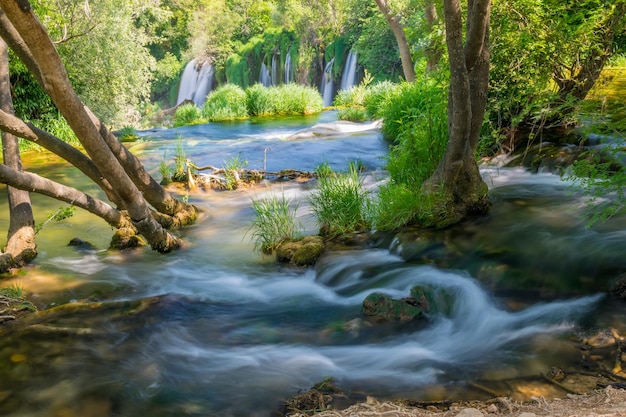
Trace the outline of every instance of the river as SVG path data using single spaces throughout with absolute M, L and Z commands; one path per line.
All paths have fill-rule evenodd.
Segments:
M 203 211 L 198 223 L 180 231 L 186 247 L 168 255 L 157 254 L 146 248 L 125 252 L 106 251 L 112 230 L 104 223 L 81 211 L 66 221 L 49 223 L 38 235 L 39 254 L 34 263 L 3 283 L 20 286 L 43 308 L 89 300 L 98 302 L 99 308 L 70 308 L 41 320 L 39 329 L 17 326 L 0 340 L 0 415 L 15 417 L 82 416 L 271 416 L 282 400 L 328 377 L 353 396 L 369 394 L 382 398 L 442 399 L 486 397 L 475 386 L 530 378 L 546 373 L 551 367 L 580 368 L 580 351 L 573 347 L 573 341 L 607 327 L 626 334 L 626 306 L 606 293 L 613 280 L 626 270 L 626 217 L 617 217 L 591 228 L 586 227 L 584 197 L 552 173 L 530 173 L 525 168 L 482 168 L 494 204 L 490 215 L 424 237 L 410 230 L 395 236 L 382 236 L 369 248 L 345 248 L 324 254 L 314 268 L 298 269 L 277 265 L 273 259 L 255 252 L 251 238 L 252 200 L 280 192 L 299 203 L 298 215 L 308 233 L 316 233 L 316 226 L 307 208 L 307 196 L 314 188 L 309 184 L 281 183 L 227 192 L 213 191 L 194 193 L 187 197 Z M 173 157 L 177 143 L 183 144 L 188 158 L 198 165 L 220 165 L 238 155 L 250 168 L 311 170 L 326 161 L 336 170 L 346 169 L 348 161 L 359 160 L 369 170 L 365 183 L 373 188 L 386 177 L 382 171 L 387 146 L 375 125 L 338 124 L 334 111 L 310 117 L 200 125 L 141 133 L 141 142 L 130 145 L 157 179 L 159 162 Z M 376 290 L 402 299 L 417 284 L 439 287 L 455 298 L 449 312 L 416 324 L 370 324 L 361 314 L 362 299 Z M 91 190 L 76 171 L 44 155 L 26 158 L 25 167 Z M 45 197 L 33 196 L 38 220 L 62 205 Z M 66 245 L 73 236 L 91 242 L 96 250 L 81 250 Z M 504 394 L 520 398 L 534 394 L 510 384 Z M 5 200 L 0 202 L 0 230 L 8 227 Z

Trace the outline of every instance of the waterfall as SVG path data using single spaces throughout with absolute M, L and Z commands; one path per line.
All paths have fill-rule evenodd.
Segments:
M 324 104 L 326 106 L 332 105 L 334 84 L 332 74 L 332 69 L 334 62 L 334 57 L 326 65 L 324 71 L 324 76 L 322 81 L 321 90 L 323 98 Z
M 182 74 L 176 103 L 177 105 L 187 99 L 193 100 L 198 107 L 204 104 L 207 95 L 211 90 L 213 82 L 214 70 L 212 65 L 204 63 L 199 63 L 194 59 L 187 64 Z
M 268 87 L 272 85 L 272 81 L 271 77 L 270 72 L 264 62 L 261 64 L 261 68 L 259 76 L 259 81 L 263 86 Z
M 347 57 L 342 76 L 341 85 L 340 90 L 347 90 L 354 86 L 356 81 L 356 73 L 357 57 L 357 53 L 351 50 Z
M 278 84 L 278 73 L 276 55 L 274 54 L 272 55 L 271 70 L 271 85 L 275 85 L 274 86 Z
M 293 80 L 293 76 L 292 71 L 293 71 L 291 58 L 291 54 L 288 52 L 285 59 L 284 74 L 284 83 L 287 84 L 291 83 Z

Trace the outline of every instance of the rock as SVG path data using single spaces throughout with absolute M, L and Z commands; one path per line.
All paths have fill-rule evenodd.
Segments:
M 72 246 L 77 248 L 78 250 L 85 251 L 92 251 L 96 250 L 95 246 L 90 243 L 91 242 L 85 241 L 77 237 L 76 237 L 74 238 L 73 238 L 69 241 L 68 246 Z
M 297 266 L 307 266 L 315 264 L 316 261 L 323 252 L 325 247 L 323 239 L 319 236 L 307 236 L 298 241 L 287 241 L 280 244 L 276 250 L 276 257 L 278 262 L 285 263 L 290 263 Z
M 482 412 L 475 408 L 466 408 L 462 410 L 455 416 L 458 417 L 484 417 L 484 415 Z
M 521 417 L 536 417 L 538 416 L 534 413 L 530 412 L 523 412 L 518 416 Z
M 619 275 L 616 280 L 613 284 L 610 289 L 610 293 L 615 295 L 623 299 L 626 299 L 626 273 L 622 273 L 624 274 Z
M 423 316 L 423 312 L 416 304 L 412 298 L 408 298 L 400 300 L 393 299 L 388 295 L 381 293 L 372 293 L 366 297 L 363 303 L 363 313 L 374 321 L 381 322 L 407 322 Z
M 426 315 L 438 315 L 450 316 L 452 312 L 454 304 L 454 296 L 447 289 L 424 285 L 416 286 L 411 289 L 411 296 Z

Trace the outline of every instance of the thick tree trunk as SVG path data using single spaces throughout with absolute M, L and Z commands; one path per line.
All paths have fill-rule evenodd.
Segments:
M 29 193 L 25 191 L 9 186 L 7 189 L 10 219 L 7 244 L 5 250 L 4 262 L 0 262 L 0 272 L 9 268 L 22 266 L 34 259 L 37 254 L 35 241 L 34 220 Z M 0 39 L 0 110 L 11 114 L 14 110 L 10 90 L 8 52 L 8 45 Z M 18 171 L 22 170 L 17 137 L 9 133 L 2 133 L 2 146 L 4 165 L 0 167 Z
M 447 217 L 442 224 L 449 224 L 457 222 L 468 216 L 485 213 L 491 207 L 487 194 L 488 189 L 480 174 L 474 155 L 478 142 L 485 109 L 489 70 L 489 22 L 490 0 L 469 0 L 467 26 L 464 46 L 462 13 L 459 0 L 445 0 L 446 41 L 449 55 L 450 77 L 448 112 L 449 139 L 445 154 L 432 177 L 423 185 L 431 192 L 443 192 L 446 201 Z
M 30 52 L 42 78 L 42 85 L 78 137 L 89 156 L 105 178 L 116 185 L 116 190 L 137 229 L 155 250 L 165 252 L 179 247 L 180 240 L 167 232 L 154 218 L 142 194 L 126 173 L 103 139 L 99 129 L 92 121 L 89 113 L 74 91 L 61 61 L 52 42 L 27 1 L 0 0 L 0 6 Z
M 415 81 L 415 71 L 409 44 L 408 44 L 404 30 L 397 16 L 393 13 L 389 7 L 387 0 L 375 0 L 375 1 L 390 27 L 396 39 L 400 53 L 400 56 L 404 74 L 406 81 L 411 82 Z

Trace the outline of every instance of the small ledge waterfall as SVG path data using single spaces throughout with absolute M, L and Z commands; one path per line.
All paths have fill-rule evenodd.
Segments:
M 357 53 L 351 50 L 348 55 L 345 64 L 342 76 L 340 90 L 347 90 L 354 86 L 356 82 Z
M 212 89 L 214 73 L 214 69 L 212 65 L 208 64 L 200 64 L 194 59 L 187 64 L 182 74 L 177 98 L 176 105 L 180 104 L 185 100 L 190 99 L 199 107 L 203 105 L 207 96 Z
M 326 65 L 324 70 L 324 74 L 320 88 L 325 106 L 329 106 L 332 105 L 334 94 L 334 81 L 332 75 L 332 69 L 334 62 L 334 57 Z

